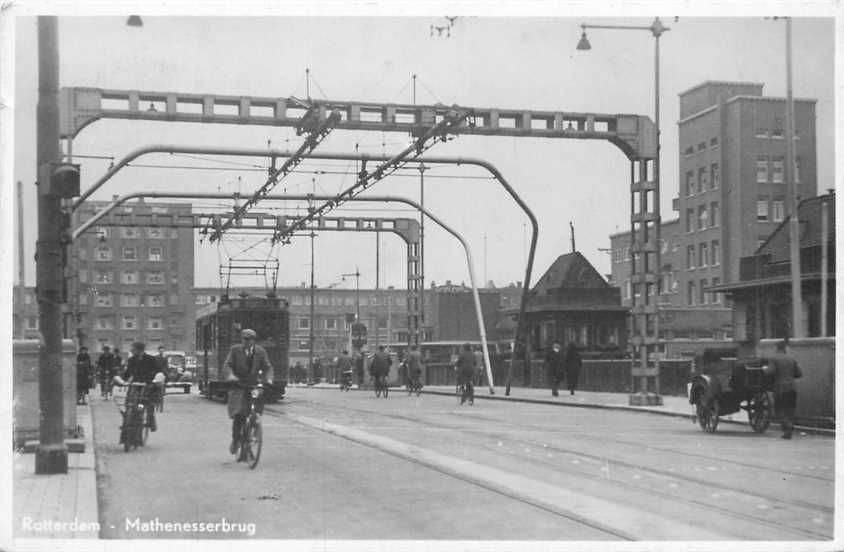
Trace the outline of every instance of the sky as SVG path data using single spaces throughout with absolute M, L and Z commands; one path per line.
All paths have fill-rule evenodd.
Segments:
M 305 69 L 310 68 L 310 96 L 315 99 L 409 103 L 412 99 L 411 75 L 417 74 L 416 103 L 607 113 L 634 113 L 653 117 L 654 91 L 653 39 L 648 32 L 589 30 L 592 51 L 576 51 L 581 22 L 647 26 L 657 14 L 670 29 L 661 37 L 662 217 L 675 218 L 670 202 L 678 193 L 678 94 L 706 80 L 762 82 L 767 96 L 785 95 L 785 24 L 757 10 L 744 16 L 706 17 L 644 11 L 606 19 L 600 12 L 570 18 L 559 8 L 533 18 L 516 10 L 512 16 L 478 17 L 477 12 L 456 18 L 449 36 L 431 36 L 431 25 L 446 25 L 446 11 L 406 17 L 143 16 L 143 28 L 127 28 L 124 16 L 94 16 L 91 9 L 60 17 L 60 85 L 109 88 L 284 97 L 306 95 Z M 574 225 L 577 249 L 604 274 L 610 273 L 609 234 L 629 229 L 629 160 L 609 141 L 461 136 L 431 149 L 430 155 L 480 157 L 496 166 L 535 213 L 541 225 L 533 279 L 534 283 L 558 255 L 570 252 L 569 222 Z M 523 279 L 529 233 L 527 218 L 495 181 L 476 168 L 442 166 L 426 172 L 425 205 L 465 237 L 473 250 L 477 280 L 503 286 Z M 74 140 L 73 153 L 121 158 L 131 150 L 154 143 L 235 147 L 295 149 L 302 142 L 290 128 L 103 120 L 90 125 Z M 36 19 L 19 12 L 10 26 L 14 31 L 14 85 L 14 101 L 13 165 L 4 188 L 4 204 L 12 200 L 11 181 L 24 182 L 26 285 L 35 284 L 35 112 L 37 96 Z M 152 154 L 138 162 L 156 167 L 129 167 L 101 189 L 93 200 L 138 190 L 183 190 L 248 194 L 263 183 L 266 158 L 191 158 Z M 793 23 L 794 97 L 817 99 L 818 186 L 822 190 L 833 186 L 835 155 L 834 19 L 799 17 Z M 359 268 L 361 288 L 375 286 L 376 242 L 374 234 L 326 232 L 315 239 L 315 285 L 354 287 L 354 279 L 340 277 Z M 426 281 L 469 283 L 465 258 L 455 239 L 429 223 L 426 227 Z M 335 193 L 353 183 L 352 174 L 317 174 L 313 171 L 353 173 L 355 166 L 345 161 L 306 162 L 274 191 Z M 407 135 L 335 130 L 317 151 L 395 153 L 408 143 Z M 229 236 L 219 245 L 196 243 L 196 286 L 218 286 L 219 263 L 261 238 Z M 278 285 L 297 285 L 310 279 L 310 240 L 298 238 L 290 245 L 273 249 L 265 242 L 251 250 L 262 256 L 278 255 L 282 266 Z M 404 243 L 388 233 L 380 241 L 380 285 L 406 286 Z M 419 197 L 418 172 L 384 180 L 367 193 Z M 335 210 L 335 214 L 414 217 L 408 207 L 360 204 Z M 107 170 L 109 159 L 81 159 L 83 190 Z M 195 210 L 212 211 L 231 202 L 195 202 Z M 4 256 L 17 274 L 13 243 L 4 242 Z M 302 206 L 290 203 L 254 208 L 296 210 Z M 13 217 L 5 217 L 5 236 L 14 235 Z

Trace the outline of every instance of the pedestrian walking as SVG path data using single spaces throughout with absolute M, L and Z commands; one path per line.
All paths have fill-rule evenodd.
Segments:
M 92 364 L 87 347 L 81 346 L 76 359 L 77 397 L 77 404 L 83 405 L 87 404 L 86 398 L 91 387 L 92 371 Z
M 313 381 L 313 385 L 316 385 L 320 383 L 322 378 L 322 369 L 320 357 L 318 356 L 314 358 L 312 366 Z
M 560 341 L 554 340 L 551 346 L 547 351 L 544 358 L 544 366 L 546 378 L 550 387 L 552 396 L 558 396 L 560 383 L 563 376 L 563 371 L 564 355 L 562 351 Z
M 475 346 L 473 354 L 475 366 L 475 384 L 479 386 L 483 386 L 484 374 L 484 359 L 482 350 L 480 346 Z
M 776 344 L 776 353 L 767 359 L 765 372 L 773 376 L 774 407 L 775 417 L 780 422 L 783 433 L 782 439 L 791 439 L 793 430 L 797 396 L 795 379 L 802 377 L 802 373 L 795 359 L 786 354 L 787 341 L 783 340 Z
M 567 388 L 573 396 L 577 387 L 582 361 L 580 356 L 574 343 L 569 343 L 565 354 L 564 363 Z

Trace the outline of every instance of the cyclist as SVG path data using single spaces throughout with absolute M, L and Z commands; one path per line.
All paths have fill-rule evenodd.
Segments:
M 337 366 L 341 374 L 342 382 L 344 386 L 351 387 L 352 379 L 352 360 L 348 353 L 348 351 L 344 349 L 337 359 Z
M 375 386 L 385 385 L 384 379 L 389 372 L 389 369 L 392 363 L 392 359 L 390 358 L 383 345 L 380 345 L 372 360 L 370 367 L 370 372 L 375 381 Z
M 256 385 L 262 378 L 267 385 L 272 385 L 273 373 L 273 367 L 269 360 L 266 350 L 261 346 L 255 343 L 257 335 L 253 329 L 242 329 L 241 334 L 242 343 L 231 347 L 224 363 L 224 369 L 227 381 L 238 382 L 245 385 Z M 228 414 L 232 421 L 232 441 L 229 448 L 230 454 L 236 454 L 239 447 L 240 435 L 244 423 L 249 411 L 249 397 L 247 389 L 237 387 L 228 390 L 227 404 Z
M 127 384 L 135 382 L 146 384 L 143 404 L 148 411 L 150 431 L 156 431 L 157 429 L 154 412 L 154 406 L 157 401 L 157 386 L 153 383 L 157 370 L 156 360 L 145 352 L 145 344 L 139 341 L 132 344 L 130 349 L 132 354 L 127 361 L 127 368 L 123 375 L 123 378 Z
M 422 356 L 417 345 L 412 345 L 410 350 L 407 354 L 404 361 L 407 367 L 409 383 L 411 386 L 417 381 L 421 382 L 418 384 L 421 389 L 422 361 Z
M 461 404 L 465 403 L 466 399 L 473 403 L 474 390 L 473 385 L 473 380 L 475 373 L 475 360 L 470 343 L 465 343 L 462 350 L 459 355 L 455 365 L 457 373 L 457 380 L 459 384 L 464 386 L 464 392 L 461 398 Z
M 101 396 L 102 400 L 107 400 L 111 396 L 112 382 L 117 370 L 114 356 L 112 355 L 108 346 L 103 346 L 102 352 L 99 356 L 96 365 L 97 377 L 100 384 Z

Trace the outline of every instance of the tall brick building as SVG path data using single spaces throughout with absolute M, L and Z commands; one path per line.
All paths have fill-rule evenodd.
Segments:
M 663 339 L 727 339 L 732 335 L 731 313 L 720 294 L 712 292 L 710 287 L 739 281 L 739 259 L 754 253 L 786 216 L 785 153 L 785 98 L 763 97 L 761 83 L 707 81 L 680 94 L 679 147 L 679 190 L 673 206 L 679 217 L 662 225 L 662 259 L 659 303 L 662 307 L 661 332 Z M 795 99 L 796 173 L 800 198 L 816 196 L 815 100 Z M 610 235 L 612 254 L 612 281 L 622 287 L 624 304 L 629 304 L 629 232 Z

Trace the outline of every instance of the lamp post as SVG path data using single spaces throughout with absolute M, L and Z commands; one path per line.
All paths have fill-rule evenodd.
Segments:
M 660 87 L 659 38 L 668 29 L 657 16 L 649 26 L 601 25 L 581 24 L 582 34 L 576 50 L 591 50 L 591 45 L 586 35 L 586 28 L 649 31 L 655 39 L 654 46 L 654 113 L 656 132 L 656 157 L 653 164 L 652 185 L 643 184 L 637 188 L 635 177 L 631 197 L 635 198 L 639 193 L 643 248 L 639 265 L 643 277 L 633 287 L 640 287 L 643 304 L 636 306 L 635 291 L 631 295 L 634 318 L 634 336 L 636 335 L 635 328 L 638 323 L 641 368 L 638 372 L 640 379 L 639 393 L 630 396 L 630 403 L 635 405 L 648 404 L 660 404 L 658 374 L 658 358 L 652 373 L 655 379 L 655 395 L 648 395 L 648 349 L 652 347 L 655 351 L 659 338 L 659 277 L 653 282 L 648 282 L 647 275 L 650 271 L 658 274 L 661 268 L 660 256 L 660 196 Z M 652 249 L 646 248 L 649 221 L 653 221 L 653 243 L 658 245 Z M 648 188 L 653 190 L 653 213 L 647 213 L 647 202 L 646 198 Z M 636 254 L 631 255 L 631 280 L 636 276 L 637 269 Z M 636 244 L 636 224 L 634 221 L 631 232 L 631 251 Z M 655 286 L 652 307 L 648 307 L 650 286 Z M 650 344 L 646 338 L 649 334 L 653 336 Z M 632 205 L 631 213 L 636 211 L 636 206 Z M 653 264 L 648 263 L 650 253 Z
M 359 279 L 360 275 L 358 267 L 356 267 L 356 273 L 345 273 L 341 275 L 343 282 L 347 276 L 355 276 L 356 280 L 356 294 L 355 298 L 356 302 L 356 321 L 360 321 L 360 312 L 359 289 Z

